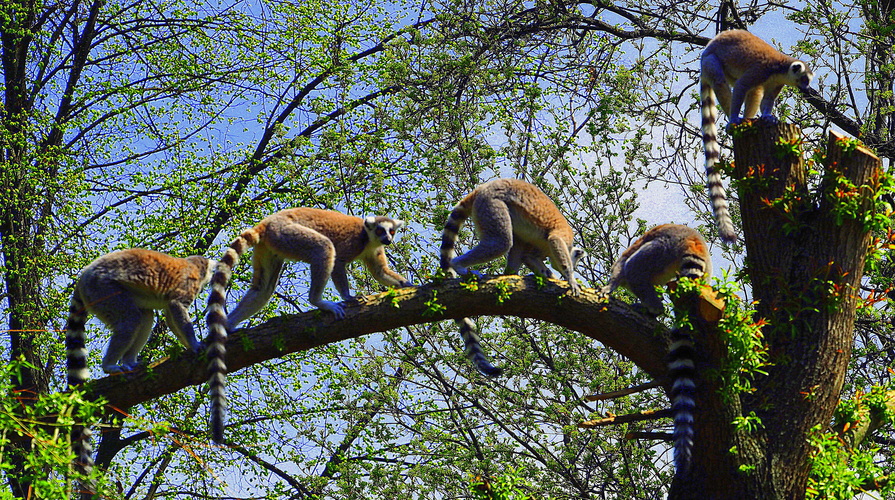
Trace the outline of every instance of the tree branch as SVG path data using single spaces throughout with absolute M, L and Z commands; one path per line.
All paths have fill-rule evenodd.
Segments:
M 654 378 L 663 377 L 666 372 L 664 360 L 666 341 L 655 336 L 666 332 L 665 328 L 653 319 L 639 314 L 617 300 L 603 301 L 595 289 L 585 289 L 579 297 L 568 296 L 566 283 L 554 280 L 540 287 L 535 278 L 510 275 L 480 281 L 476 291 L 467 290 L 457 279 L 437 284 L 431 283 L 415 288 L 405 288 L 362 298 L 363 303 L 346 303 L 346 316 L 342 321 L 316 310 L 300 314 L 279 316 L 252 328 L 238 330 L 229 338 L 226 361 L 228 370 L 232 372 L 260 362 L 327 344 L 416 324 L 483 315 L 508 315 L 542 320 L 582 333 L 627 357 Z M 125 408 L 207 381 L 206 362 L 193 354 L 185 353 L 179 357 L 166 360 L 151 369 L 151 374 L 144 368 L 130 374 L 109 376 L 92 382 L 87 386 L 93 397 L 104 397 L 112 407 Z M 433 303 L 447 308 L 442 312 L 432 316 Z
M 646 410 L 630 414 L 622 415 L 611 415 L 601 419 L 586 421 L 578 423 L 577 426 L 582 429 L 599 427 L 603 426 L 624 424 L 648 420 L 657 420 L 663 418 L 668 418 L 673 416 L 673 411 L 669 408 L 664 409 L 658 409 Z

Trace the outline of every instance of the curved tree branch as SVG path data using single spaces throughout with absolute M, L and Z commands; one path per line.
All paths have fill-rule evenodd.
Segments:
M 257 326 L 236 331 L 228 342 L 226 364 L 231 372 L 264 361 L 327 344 L 416 324 L 483 315 L 509 315 L 547 321 L 584 334 L 627 357 L 655 378 L 664 376 L 666 340 L 657 341 L 657 336 L 667 333 L 666 328 L 654 319 L 641 315 L 617 300 L 603 301 L 596 290 L 586 288 L 579 297 L 568 296 L 566 283 L 553 280 L 540 287 L 535 278 L 510 275 L 480 281 L 476 291 L 467 290 L 457 279 L 363 297 L 361 303 L 349 303 L 346 308 L 346 316 L 342 321 L 316 310 L 304 313 L 277 317 Z M 126 375 L 109 376 L 92 382 L 87 386 L 93 397 L 104 397 L 112 407 L 125 408 L 207 381 L 206 362 L 190 352 L 178 357 L 166 360 L 151 369 L 151 374 L 145 368 Z M 433 302 L 446 308 L 441 314 L 431 314 Z

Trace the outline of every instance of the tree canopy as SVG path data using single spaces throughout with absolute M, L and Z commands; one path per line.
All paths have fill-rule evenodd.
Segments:
M 612 261 L 645 227 L 668 222 L 687 223 L 717 242 L 703 179 L 697 105 L 699 53 L 718 28 L 744 27 L 812 65 L 816 78 L 809 92 L 785 91 L 776 114 L 805 130 L 794 149 L 809 154 L 794 198 L 788 185 L 730 168 L 743 210 L 733 207 L 746 244 L 712 247 L 718 286 L 728 300 L 727 318 L 702 347 L 708 360 L 729 363 L 710 367 L 714 428 L 763 449 L 718 449 L 705 458 L 752 488 L 767 485 L 766 498 L 790 498 L 792 485 L 774 483 L 787 469 L 758 455 L 787 440 L 788 413 L 812 416 L 818 428 L 793 430 L 803 440 L 798 482 L 808 497 L 850 498 L 865 489 L 892 495 L 888 393 L 895 353 L 888 298 L 893 276 L 886 204 L 886 177 L 842 186 L 824 158 L 829 127 L 857 137 L 889 165 L 894 154 L 893 2 L 861 0 L 844 4 L 575 2 L 372 2 L 9 0 L 0 4 L 2 79 L 0 113 L 0 241 L 4 343 L 3 498 L 52 498 L 75 494 L 76 475 L 67 469 L 67 430 L 76 419 L 94 422 L 97 473 L 109 498 L 686 498 L 707 493 L 674 476 L 666 441 L 651 439 L 670 428 L 670 419 L 633 419 L 594 429 L 578 428 L 582 421 L 665 409 L 663 357 L 671 315 L 652 321 L 615 300 L 604 302 L 591 289 L 576 299 L 565 294 L 565 283 L 509 276 L 464 284 L 438 276 L 438 239 L 450 208 L 477 184 L 498 176 L 523 178 L 540 186 L 562 209 L 589 255 L 576 270 L 589 289 L 605 284 Z M 94 377 L 86 396 L 102 395 L 110 405 L 90 403 L 65 390 L 64 324 L 73 283 L 84 264 L 113 249 L 135 247 L 217 258 L 236 234 L 277 210 L 298 205 L 396 217 L 409 222 L 388 253 L 392 267 L 422 286 L 385 292 L 357 266 L 351 280 L 353 291 L 376 295 L 352 306 L 343 322 L 307 309 L 307 265 L 288 264 L 271 303 L 231 338 L 227 443 L 213 447 L 208 440 L 204 361 L 180 348 L 161 320 L 143 357 L 151 366 L 135 374 L 102 378 L 97 364 L 110 332 L 95 318 L 87 326 Z M 486 380 L 464 359 L 452 318 L 475 316 L 486 349 L 508 374 Z M 771 398 L 782 384 L 835 362 L 837 379 L 789 406 Z M 235 271 L 229 298 L 231 308 L 249 286 L 251 265 Z M 866 274 L 835 302 L 836 284 L 841 269 Z M 762 267 L 762 256 L 786 247 L 789 268 Z M 595 402 L 583 398 L 652 382 L 650 389 Z M 799 261 L 833 247 L 848 249 L 838 262 Z M 815 282 L 770 283 L 768 276 L 797 276 L 796 271 L 815 272 Z M 724 158 L 744 140 L 721 131 Z M 204 332 L 204 293 L 192 309 L 199 332 Z M 819 348 L 834 329 L 839 358 Z M 843 214 L 832 227 L 816 224 L 820 212 Z M 851 312 L 834 324 L 819 323 L 831 310 Z M 748 378 L 722 378 L 731 367 L 742 367 Z M 766 232 L 749 225 L 775 213 Z M 861 202 L 823 204 L 827 194 Z M 479 268 L 498 275 L 503 262 Z M 792 343 L 776 329 L 791 325 Z M 464 227 L 462 245 L 476 238 Z M 786 290 L 799 301 L 781 303 Z M 832 235 L 854 234 L 847 244 Z

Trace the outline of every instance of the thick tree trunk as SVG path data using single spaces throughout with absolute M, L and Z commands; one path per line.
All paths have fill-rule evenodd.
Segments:
M 703 405 L 726 418 L 753 413 L 761 419 L 762 427 L 749 433 L 734 433 L 731 422 L 716 418 L 699 423 L 697 439 L 721 439 L 713 452 L 737 448 L 735 461 L 752 470 L 741 474 L 731 467 L 734 461 L 724 456 L 713 456 L 709 467 L 675 483 L 670 498 L 715 498 L 717 493 L 728 499 L 804 499 L 809 469 L 810 447 L 809 438 L 815 425 L 825 429 L 838 402 L 852 347 L 854 317 L 866 253 L 871 240 L 869 226 L 861 222 L 872 213 L 880 162 L 870 151 L 860 147 L 851 151 L 835 134 L 831 134 L 822 181 L 815 191 L 809 189 L 807 172 L 800 152 L 801 131 L 790 124 L 769 125 L 754 122 L 734 135 L 735 168 L 747 251 L 746 267 L 750 277 L 758 317 L 769 322 L 763 330 L 771 358 L 767 376 L 758 377 L 754 383 L 755 391 L 719 407 L 718 394 L 707 391 Z M 725 481 L 732 490 L 717 490 Z M 724 425 L 728 430 L 706 427 Z

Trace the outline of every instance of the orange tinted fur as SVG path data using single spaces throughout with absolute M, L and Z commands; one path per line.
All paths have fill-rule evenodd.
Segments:
M 662 302 L 655 288 L 679 276 L 694 278 L 708 278 L 711 274 L 711 263 L 707 245 L 700 233 L 686 226 L 674 224 L 666 224 L 652 228 L 625 250 L 613 266 L 609 284 L 601 290 L 607 295 L 620 285 L 629 288 L 641 301 L 641 307 L 651 314 L 658 315 L 663 311 Z M 674 456 L 676 471 L 681 475 L 689 471 L 694 435 L 695 392 L 697 392 L 695 354 L 695 344 L 685 330 L 675 328 L 671 335 L 673 341 L 668 352 L 668 370 L 672 381 L 670 393 L 672 413 L 674 420 Z
M 784 85 L 807 89 L 813 74 L 806 63 L 781 53 L 755 35 L 743 30 L 731 30 L 720 33 L 708 43 L 702 54 L 700 80 L 701 116 L 702 123 L 701 128 L 705 154 L 705 167 L 708 191 L 722 240 L 726 242 L 735 242 L 737 238 L 730 215 L 725 191 L 716 165 L 720 159 L 720 148 L 717 137 L 716 98 L 733 125 L 741 121 L 740 110 L 745 105 L 742 118 L 753 118 L 759 110 L 763 119 L 774 122 L 773 106 Z
M 538 275 L 549 278 L 553 275 L 543 263 L 548 256 L 553 267 L 562 273 L 573 295 L 580 294 L 580 286 L 574 278 L 574 269 L 578 260 L 585 255 L 584 251 L 573 246 L 574 231 L 552 200 L 535 185 L 516 179 L 495 179 L 478 186 L 454 207 L 444 227 L 441 248 L 441 268 L 451 274 L 481 273 L 467 269 L 471 266 L 492 261 L 506 254 L 507 262 L 504 274 L 516 274 L 523 263 Z M 467 317 L 457 321 L 467 356 L 480 372 L 489 376 L 499 375 L 502 370 L 491 365 L 481 348 L 474 324 Z M 479 238 L 478 244 L 463 255 L 454 258 L 454 249 L 459 230 L 467 218 L 472 218 Z
M 109 253 L 96 259 L 82 270 L 72 295 L 66 329 L 68 384 L 74 386 L 84 383 L 91 375 L 87 363 L 85 324 L 89 314 L 94 314 L 113 332 L 102 360 L 102 370 L 107 373 L 135 370 L 138 366 L 138 356 L 151 335 L 156 309 L 163 309 L 166 322 L 171 330 L 184 346 L 196 353 L 200 348 L 188 311 L 198 293 L 211 278 L 216 262 L 200 256 L 178 258 L 146 249 L 129 249 Z M 93 465 L 90 442 L 91 431 L 84 426 L 76 425 L 72 427 L 71 440 L 77 467 L 83 472 L 89 472 Z
M 573 294 L 579 293 L 580 288 L 573 276 L 574 266 L 572 255 L 577 249 L 573 246 L 574 232 L 555 204 L 537 186 L 518 179 L 495 179 L 478 186 L 457 204 L 445 228 L 442 240 L 442 268 L 455 270 L 461 274 L 466 274 L 467 267 L 492 260 L 513 251 L 513 247 L 519 245 L 518 252 L 527 256 L 539 251 L 541 260 L 549 257 L 554 268 L 561 272 L 568 283 Z M 462 256 L 453 258 L 453 248 L 459 226 L 466 217 L 470 217 L 481 240 L 477 246 Z
M 373 216 L 363 219 L 337 212 L 310 208 L 293 208 L 277 212 L 265 218 L 254 227 L 244 230 L 228 247 L 213 278 L 207 320 L 211 336 L 208 352 L 210 378 L 209 387 L 212 404 L 212 438 L 217 442 L 222 442 L 226 401 L 225 386 L 226 367 L 224 361 L 227 332 L 257 312 L 269 302 L 279 278 L 285 261 L 301 261 L 310 263 L 309 302 L 319 308 L 331 312 L 340 320 L 345 314 L 342 304 L 322 299 L 325 287 L 331 278 L 342 299 L 347 301 L 353 299 L 348 282 L 346 265 L 355 260 L 361 260 L 375 280 L 387 286 L 412 286 L 409 281 L 389 268 L 384 246 L 392 243 L 397 230 L 405 224 L 400 220 Z M 254 247 L 252 286 L 229 316 L 225 311 L 226 288 L 233 270 L 248 247 Z
M 649 230 L 626 249 L 612 267 L 609 283 L 602 289 L 602 293 L 608 295 L 620 286 L 630 289 L 641 301 L 643 307 L 652 314 L 657 315 L 663 311 L 661 300 L 654 287 L 663 285 L 680 274 L 694 274 L 707 277 L 711 275 L 711 261 L 707 246 L 701 234 L 692 228 L 677 224 L 663 224 Z

